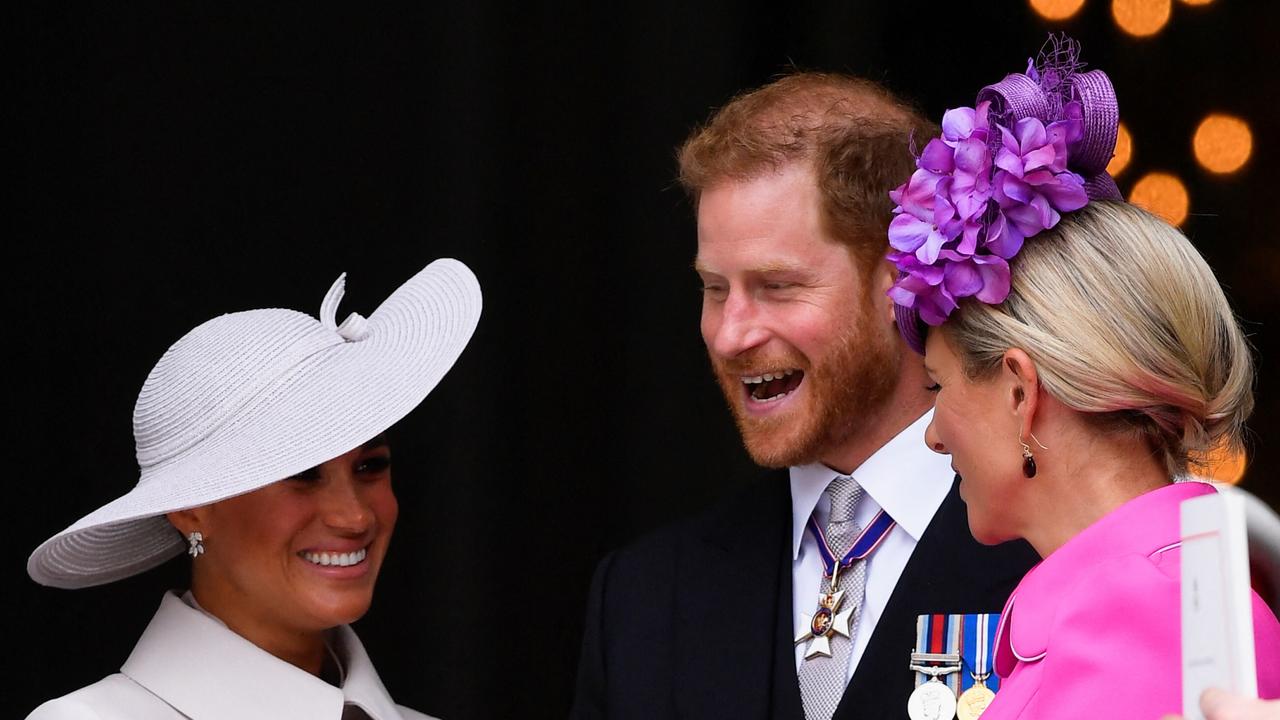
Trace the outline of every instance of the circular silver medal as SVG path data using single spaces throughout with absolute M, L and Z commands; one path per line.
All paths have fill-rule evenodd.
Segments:
M 920 685 L 913 691 L 908 700 L 907 707 L 908 714 L 911 720 L 951 720 L 955 715 L 957 708 L 957 699 L 955 694 L 949 686 L 936 680 L 931 680 Z

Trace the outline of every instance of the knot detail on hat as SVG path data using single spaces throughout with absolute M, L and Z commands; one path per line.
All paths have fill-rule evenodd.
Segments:
M 332 331 L 337 331 L 336 312 L 345 292 L 345 281 L 346 273 L 342 272 L 337 278 L 326 293 L 320 308 L 319 319 L 324 327 Z
M 348 342 L 356 342 L 364 339 L 368 336 L 369 330 L 367 319 L 357 313 L 351 313 L 340 326 L 336 322 L 336 312 L 345 292 L 345 281 L 346 273 L 342 273 L 335 281 L 326 294 L 320 309 L 320 320 L 324 327 L 336 333 Z
M 358 313 L 353 312 L 336 328 L 336 332 L 345 340 L 352 342 L 360 341 L 367 337 L 369 333 L 368 320 Z

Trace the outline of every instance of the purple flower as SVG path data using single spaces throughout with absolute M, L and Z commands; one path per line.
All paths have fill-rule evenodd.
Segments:
M 948 200 L 945 192 L 937 192 L 933 198 L 933 208 L 927 211 L 922 204 L 902 205 L 902 211 L 890 223 L 888 234 L 891 246 L 900 251 L 915 252 L 920 261 L 930 263 L 935 262 L 943 245 L 961 232 L 961 223 L 955 216 L 955 209 Z
M 905 184 L 890 192 L 890 199 L 899 205 L 894 209 L 895 213 L 906 212 L 921 219 L 933 211 L 938 182 L 948 176 L 922 168 L 917 170 Z
M 956 143 L 972 138 L 985 142 L 987 141 L 990 126 L 989 121 L 989 102 L 982 102 L 975 108 L 964 107 L 951 109 L 945 112 L 942 121 L 943 141 L 954 148 Z
M 1009 260 L 1019 252 L 1027 238 L 1059 223 L 1060 213 L 1077 209 L 1087 202 L 1081 177 L 1066 169 L 1071 145 L 1081 137 L 1081 109 L 1076 101 L 1064 106 L 1063 119 L 1046 126 L 1036 118 L 1021 119 L 1011 129 L 990 121 L 988 102 L 973 108 L 948 109 L 942 120 L 942 137 L 929 141 L 917 159 L 917 169 L 907 182 L 889 194 L 896 205 L 888 233 L 893 251 L 886 256 L 901 272 L 888 294 L 896 303 L 916 310 L 926 323 L 939 326 L 966 296 L 992 305 L 1005 301 L 1010 289 Z
M 944 284 L 949 293 L 956 298 L 972 296 L 987 304 L 998 304 L 1007 297 L 1010 286 L 1010 276 L 1008 263 L 1000 257 L 986 254 L 976 254 L 968 257 L 956 255 L 944 270 Z
M 940 139 L 934 138 L 926 145 L 919 158 L 918 165 L 920 169 L 938 173 L 951 173 L 954 169 L 954 150 Z
M 1025 236 L 1016 225 L 1007 221 L 1003 211 L 997 211 L 986 228 L 985 248 L 993 254 L 1001 258 L 1010 259 L 1016 255 L 1021 249 Z
M 901 268 L 906 268 L 895 284 L 889 289 L 888 294 L 897 304 L 916 309 L 927 323 L 935 326 L 940 325 L 957 306 L 955 299 L 948 291 L 943 282 L 945 271 L 945 267 L 919 264 L 913 253 L 890 253 L 889 258 Z

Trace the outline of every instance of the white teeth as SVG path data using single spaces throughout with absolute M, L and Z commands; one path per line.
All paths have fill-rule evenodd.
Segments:
M 745 384 L 758 384 L 766 381 L 770 381 L 784 378 L 792 375 L 797 371 L 794 369 L 787 369 L 756 376 L 740 376 L 741 382 Z
M 309 552 L 300 553 L 301 557 L 310 562 L 322 566 L 329 566 L 348 567 L 364 561 L 367 556 L 367 548 L 363 548 L 357 551 L 349 553 Z
M 765 399 L 756 400 L 756 402 L 765 403 L 776 401 L 782 398 L 789 393 L 780 393 L 776 395 Z

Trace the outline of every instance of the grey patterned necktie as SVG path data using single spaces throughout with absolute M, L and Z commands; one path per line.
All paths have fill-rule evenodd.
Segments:
M 806 720 L 831 720 L 843 694 L 852 648 L 852 640 L 836 633 L 830 640 L 832 657 L 821 656 L 802 660 L 798 673 L 798 678 Z M 828 496 L 831 510 L 826 528 L 828 545 L 837 558 L 847 552 L 861 531 L 854 518 L 854 511 L 865 492 L 852 477 L 837 476 L 828 486 L 824 494 Z M 819 594 L 843 589 L 844 595 L 839 610 L 855 609 L 850 624 L 851 632 L 856 634 L 865 592 L 866 569 L 864 559 L 839 572 L 837 588 L 830 588 L 830 579 L 824 576 L 820 582 Z M 814 608 L 818 599 L 814 595 Z

